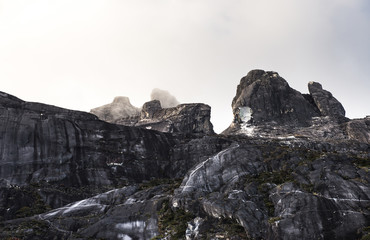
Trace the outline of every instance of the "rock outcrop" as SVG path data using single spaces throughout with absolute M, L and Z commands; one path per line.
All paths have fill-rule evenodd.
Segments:
M 92 108 L 90 112 L 95 115 L 100 119 L 108 122 L 113 123 L 120 119 L 124 118 L 137 117 L 140 113 L 140 109 L 132 106 L 128 97 L 121 97 L 123 96 L 114 98 L 113 102 L 109 104 L 104 105 L 93 109 Z
M 160 100 L 153 100 L 144 104 L 139 114 L 118 118 L 114 120 L 106 120 L 109 122 L 121 125 L 132 126 L 164 132 L 171 133 L 182 133 L 207 135 L 214 134 L 213 126 L 210 120 L 211 116 L 211 107 L 205 104 L 198 103 L 196 104 L 182 104 L 169 108 L 162 108 Z
M 116 97 L 112 103 L 90 110 L 94 114 L 100 119 L 107 122 L 127 126 L 132 126 L 164 132 L 177 133 L 202 134 L 214 134 L 213 126 L 210 120 L 211 114 L 211 107 L 207 105 L 199 103 L 197 104 L 176 104 L 177 100 L 167 92 L 159 89 L 154 89 L 152 93 L 152 98 L 158 98 L 144 104 L 141 110 L 131 105 L 129 99 L 126 97 Z M 161 101 L 165 103 L 166 107 L 162 109 Z M 167 107 L 172 105 L 177 105 L 174 107 Z
M 346 131 L 348 135 L 351 140 L 356 140 L 370 144 L 370 116 L 365 117 L 367 118 L 361 119 L 356 119 L 349 121 L 346 125 Z
M 234 115 L 234 119 L 230 127 L 222 133 L 226 135 L 243 134 L 250 136 L 256 136 L 272 138 L 307 138 L 328 141 L 340 141 L 355 140 L 366 143 L 370 142 L 368 118 L 362 119 L 351 120 L 345 117 L 345 111 L 342 105 L 330 92 L 323 89 L 320 83 L 314 82 L 309 82 L 308 87 L 310 94 L 303 94 L 289 87 L 288 83 L 275 72 L 266 72 L 262 70 L 252 70 L 246 76 L 242 78 L 238 86 L 236 95 L 232 102 L 232 106 Z
M 254 125 L 266 122 L 276 122 L 281 125 L 307 126 L 311 118 L 319 115 L 317 108 L 306 100 L 301 93 L 291 88 L 287 82 L 275 72 L 266 72 L 262 70 L 253 70 L 248 73 L 248 75 L 242 78 L 237 88 L 237 92 L 232 102 L 232 107 L 234 115 L 234 123 L 246 123 Z
M 213 130 L 213 126 L 210 120 L 211 111 L 211 107 L 207 105 L 203 104 L 181 104 L 176 107 L 172 108 L 161 108 L 160 102 L 158 100 L 154 100 L 144 104 L 141 113 L 141 119 L 133 126 L 143 127 L 141 128 L 151 129 L 163 132 L 180 133 L 205 134 L 214 134 Z
M 342 105 L 337 99 L 333 97 L 331 93 L 323 89 L 321 84 L 316 82 L 310 82 L 308 85 L 309 92 L 312 97 L 322 116 L 327 116 L 335 118 L 344 118 L 345 116 L 345 111 Z

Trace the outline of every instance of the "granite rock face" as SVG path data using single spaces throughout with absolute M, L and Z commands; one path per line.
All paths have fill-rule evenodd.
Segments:
M 355 119 L 348 122 L 346 126 L 347 128 L 346 130 L 350 139 L 352 140 L 356 140 L 370 144 L 370 116 L 365 117 L 367 118 L 361 119 Z
M 238 86 L 236 94 L 232 102 L 234 117 L 233 121 L 229 128 L 222 133 L 228 135 L 242 134 L 250 136 L 257 136 L 271 138 L 308 138 L 317 140 L 332 141 L 340 141 L 355 140 L 369 144 L 370 139 L 369 135 L 368 118 L 362 119 L 351 120 L 345 117 L 345 111 L 342 105 L 330 92 L 323 89 L 320 83 L 314 82 L 310 82 L 308 86 L 310 94 L 303 94 L 289 87 L 288 83 L 275 72 L 266 72 L 262 70 L 251 70 L 246 77 L 242 78 Z
M 329 116 L 335 118 L 344 118 L 345 116 L 345 111 L 342 105 L 337 99 L 333 97 L 331 93 L 323 89 L 321 84 L 316 82 L 310 82 L 308 85 L 309 92 L 313 99 L 316 105 L 319 109 L 322 116 Z
M 154 100 L 144 104 L 141 113 L 141 118 L 134 126 L 140 127 L 142 128 L 151 129 L 163 132 L 180 133 L 207 134 L 214 134 L 213 126 L 210 120 L 211 111 L 211 107 L 207 105 L 203 104 L 181 104 L 176 107 L 172 108 L 162 108 L 158 100 Z
M 0 155 L 2 156 L 0 164 L 0 178 L 6 179 L 9 183 L 21 186 L 28 183 L 49 182 L 59 182 L 67 186 L 100 185 L 108 185 L 114 182 L 112 167 L 121 164 L 126 166 L 121 178 L 133 179 L 137 176 L 147 176 L 150 180 L 150 175 L 158 173 L 145 168 L 151 163 L 142 164 L 145 160 L 158 162 L 167 161 L 169 148 L 175 143 L 171 137 L 160 133 L 136 128 L 114 125 L 98 120 L 94 115 L 82 112 L 77 112 L 42 104 L 24 102 L 2 93 L 0 101 L 0 124 L 1 144 Z M 136 161 L 140 158 L 140 163 Z
M 253 70 L 248 73 L 248 75 L 242 78 L 237 88 L 237 92 L 232 102 L 232 107 L 234 115 L 234 123 L 248 123 L 255 125 L 261 123 L 273 121 L 285 125 L 300 125 L 305 126 L 312 117 L 319 116 L 319 114 L 316 107 L 308 102 L 301 93 L 291 88 L 287 82 L 275 72 L 266 72 L 262 70 Z
M 92 114 L 77 112 L 37 103 L 28 103 L 5 93 L 0 94 L 0 239 L 242 239 L 366 239 L 370 237 L 370 147 L 369 118 L 350 120 L 332 113 L 324 115 L 323 106 L 336 106 L 335 101 L 322 99 L 319 107 L 313 95 L 300 93 L 291 89 L 287 83 L 275 73 L 258 70 L 250 73 L 240 84 L 233 105 L 235 120 L 229 129 L 221 135 L 210 134 L 210 108 L 203 104 L 185 104 L 172 108 L 162 108 L 158 100 L 144 104 L 139 117 L 131 118 L 134 127 L 111 124 L 100 120 Z
M 199 164 L 189 171 L 181 185 L 175 192 L 172 202 L 173 208 L 184 208 L 195 213 L 199 216 L 212 216 L 216 218 L 226 218 L 235 219 L 245 230 L 249 239 L 356 239 L 358 235 L 358 230 L 369 224 L 369 212 L 367 208 L 370 203 L 370 187 L 368 182 L 357 181 L 361 179 L 369 179 L 369 174 L 362 169 L 355 166 L 350 158 L 345 154 L 319 151 L 293 146 L 282 147 L 279 143 L 267 141 L 264 146 L 257 142 L 252 141 L 247 144 L 236 144 Z M 206 237 L 204 232 L 201 237 Z

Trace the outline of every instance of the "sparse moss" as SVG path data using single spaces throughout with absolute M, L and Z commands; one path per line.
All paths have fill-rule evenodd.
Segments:
M 158 213 L 158 225 L 159 231 L 161 235 L 156 237 L 164 238 L 162 237 L 170 237 L 170 239 L 185 239 L 185 232 L 187 228 L 187 223 L 196 217 L 189 212 L 184 211 L 183 209 L 179 209 L 173 210 L 170 207 L 169 200 L 163 201 L 162 207 Z
M 280 170 L 282 171 L 263 172 L 258 175 L 254 176 L 247 176 L 245 180 L 246 183 L 252 182 L 256 182 L 258 185 L 258 190 L 261 194 L 263 198 L 263 201 L 269 216 L 274 216 L 275 211 L 273 202 L 270 200 L 269 196 L 269 192 L 271 188 L 270 184 L 274 184 L 279 185 L 288 182 L 294 182 L 294 178 L 291 173 L 293 172 L 290 170 Z
M 280 220 L 283 218 L 279 217 L 272 217 L 270 218 L 269 218 L 268 222 L 271 224 L 275 223 L 275 222 Z
M 40 220 L 30 219 L 32 220 L 22 222 L 21 224 L 17 225 L 8 226 L 5 228 L 3 228 L 3 234 L 8 237 L 5 239 L 13 239 L 11 240 L 19 239 L 44 239 L 45 233 L 46 235 L 49 231 L 49 225 L 47 222 Z
M 313 193 L 315 189 L 314 186 L 314 184 L 301 184 L 300 187 L 305 191 L 309 193 Z
M 356 157 L 352 157 L 354 158 L 353 163 L 358 167 L 363 169 L 367 172 L 369 171 L 370 167 L 370 159 L 366 158 L 361 158 L 363 157 L 354 156 Z
M 206 217 L 205 220 L 206 224 L 210 227 L 207 230 L 200 239 L 204 239 L 208 240 L 215 239 L 243 239 L 248 240 L 250 239 L 246 231 L 245 230 L 236 220 L 228 218 L 223 218 L 217 219 L 210 217 Z
M 370 240 L 370 233 L 366 233 L 368 234 L 362 236 L 361 240 Z
M 220 221 L 220 225 L 226 230 L 226 234 L 228 237 L 237 236 L 241 237 L 243 239 L 247 239 L 247 235 L 244 228 L 238 223 L 234 220 L 229 218 L 222 218 Z

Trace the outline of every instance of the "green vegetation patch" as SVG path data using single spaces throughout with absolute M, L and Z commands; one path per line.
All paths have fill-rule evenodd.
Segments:
M 169 179 L 166 178 L 162 179 L 154 179 L 150 181 L 140 184 L 139 189 L 140 190 L 144 190 L 152 188 L 158 186 L 163 185 L 167 185 L 166 187 L 166 191 L 168 191 L 172 192 L 181 185 L 182 179 Z
M 254 182 L 258 184 L 258 190 L 261 194 L 263 196 L 263 200 L 269 216 L 274 216 L 274 211 L 275 211 L 273 202 L 270 200 L 269 196 L 269 192 L 271 188 L 272 187 L 268 184 L 274 184 L 279 185 L 288 182 L 293 182 L 295 181 L 293 175 L 292 177 L 292 172 L 289 168 L 288 170 L 275 171 L 269 172 L 263 172 L 258 175 L 254 176 L 247 176 L 245 180 L 245 183 Z
M 158 213 L 158 226 L 160 235 L 153 239 L 162 239 L 166 237 L 170 239 L 185 239 L 185 230 L 186 232 L 188 222 L 189 222 L 195 218 L 195 216 L 189 212 L 187 212 L 182 209 L 171 210 L 169 200 L 165 200 L 162 205 L 162 207 Z
M 3 228 L 2 236 L 8 236 L 4 239 L 44 239 L 44 237 L 49 231 L 49 225 L 46 221 L 32 219 L 28 221 L 24 221 L 18 225 L 17 224 L 13 225 L 9 225 Z
M 365 158 L 359 157 L 355 156 L 357 157 L 354 157 L 353 163 L 357 166 L 361 168 L 365 168 L 369 169 L 370 167 L 370 160 L 369 158 Z

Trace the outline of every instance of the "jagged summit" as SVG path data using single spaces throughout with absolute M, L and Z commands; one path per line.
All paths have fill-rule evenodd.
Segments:
M 330 92 L 323 89 L 321 84 L 317 82 L 313 82 L 311 81 L 308 85 L 309 92 L 313 99 L 318 109 L 320 110 L 321 116 L 329 116 L 333 118 L 339 119 L 343 119 L 345 116 L 345 110 L 340 102 L 335 98 L 333 96 Z
M 115 97 L 112 103 L 114 104 L 131 105 L 131 103 L 128 97 L 122 96 L 119 96 Z
M 252 70 L 246 76 L 242 78 L 237 88 L 237 92 L 232 102 L 232 107 L 234 115 L 234 123 L 240 123 L 245 122 L 254 125 L 261 123 L 274 121 L 279 124 L 307 126 L 311 118 L 319 115 L 315 107 L 311 103 L 307 101 L 301 93 L 291 88 L 285 79 L 279 76 L 277 72 L 258 70 Z
M 316 82 L 311 82 L 308 84 L 309 94 L 302 94 L 298 91 L 291 88 L 286 80 L 279 76 L 278 72 L 258 70 L 252 70 L 246 76 L 242 78 L 237 88 L 236 95 L 232 102 L 232 106 L 234 117 L 231 126 L 222 133 L 226 135 L 241 134 L 251 136 L 255 136 L 275 138 L 282 138 L 307 137 L 320 140 L 339 140 L 352 139 L 370 143 L 369 126 L 369 119 L 365 119 L 351 120 L 345 117 L 345 111 L 341 103 L 328 91 L 323 89 L 321 84 Z
M 104 105 L 100 107 L 95 108 L 90 111 L 93 114 L 99 117 L 99 119 L 109 122 L 114 122 L 121 118 L 126 117 L 136 116 L 140 114 L 140 109 L 132 105 L 128 97 L 120 96 L 116 97 L 115 97 L 112 103 Z

